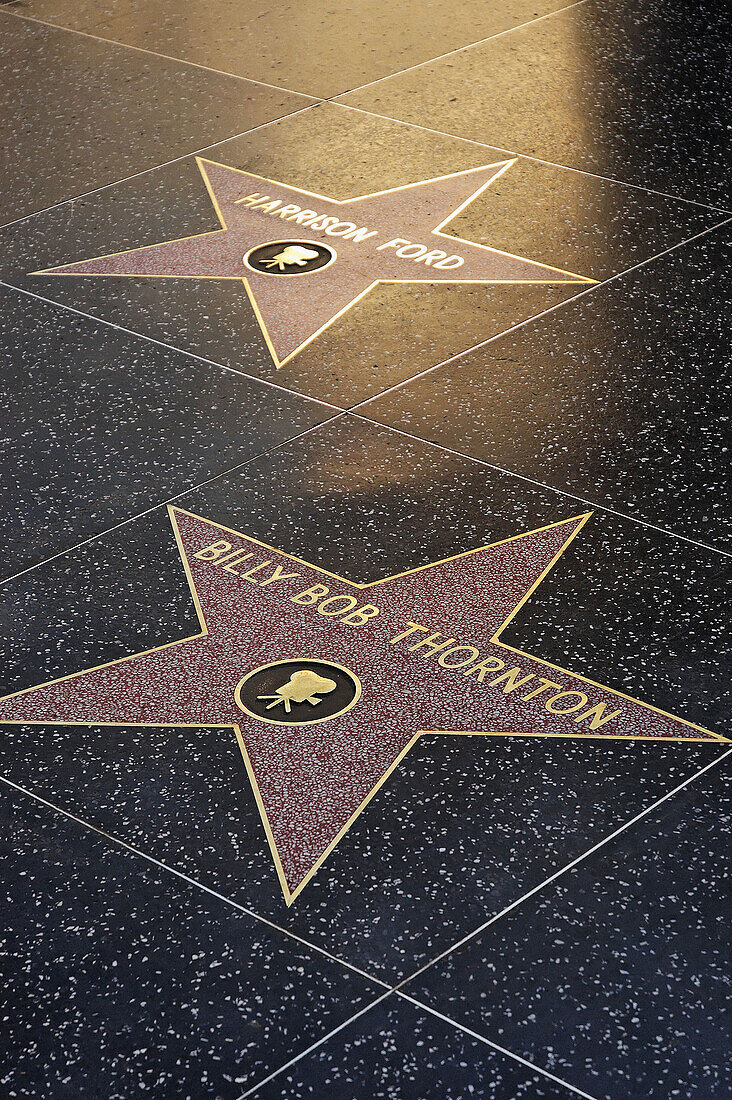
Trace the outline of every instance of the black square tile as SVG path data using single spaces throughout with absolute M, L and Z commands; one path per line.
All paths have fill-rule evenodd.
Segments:
M 121 0 L 102 5 L 95 0 L 23 0 L 22 12 L 40 19 L 236 74 L 326 98 L 482 38 L 495 34 L 562 6 L 565 0 L 505 0 L 499 5 L 467 0 L 458 8 L 448 4 L 431 5 L 428 19 L 420 0 L 403 0 L 398 9 L 388 0 L 308 0 L 295 5 L 263 7 L 253 0 L 191 0 L 171 6 L 166 0 Z
M 729 828 L 728 766 L 716 766 L 533 899 L 408 984 L 407 989 L 465 1025 L 559 1075 L 594 1096 L 606 1098 L 690 1096 L 720 1098 L 729 1094 L 730 1080 L 723 1021 L 728 995 L 728 939 L 723 882 L 728 853 L 725 838 Z
M 377 997 L 379 987 L 276 930 L 137 857 L 0 782 L 4 914 L 1 951 L 4 958 L 3 1091 L 9 1097 L 117 1097 L 142 1095 L 236 1098 L 250 1086 Z
M 333 415 L 330 408 L 264 384 L 5 287 L 0 287 L 0 308 L 4 321 L 0 350 L 3 362 L 1 443 L 4 457 L 4 509 L 0 518 L 1 574 L 6 577 L 232 467 Z
M 133 50 L 25 20 L 3 10 L 0 21 L 0 141 L 9 154 L 4 170 L 0 225 L 171 160 L 306 106 L 308 98 Z
M 351 1100 L 368 1097 L 380 1100 L 456 1100 L 485 1097 L 569 1100 L 577 1094 L 558 1082 L 509 1057 L 417 1007 L 405 999 L 392 994 L 299 1061 L 250 1093 L 252 1100 L 299 1100 L 326 1096 L 331 1100 Z
M 730 230 L 722 227 L 584 295 L 576 301 L 363 406 L 363 415 L 453 448 L 519 474 L 724 549 L 729 539 L 728 447 L 730 394 L 727 370 Z
M 710 0 L 692 6 L 654 0 L 641 6 L 629 0 L 588 0 L 494 39 L 353 92 L 344 101 L 361 108 L 517 152 L 711 205 L 730 206 L 725 134 L 730 90 L 725 82 L 727 31 L 722 10 Z

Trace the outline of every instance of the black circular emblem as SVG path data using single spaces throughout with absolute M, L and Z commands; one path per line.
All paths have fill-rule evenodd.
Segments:
M 309 274 L 327 266 L 335 260 L 336 256 L 335 250 L 325 245 L 305 240 L 273 241 L 253 248 L 243 258 L 244 264 L 252 270 L 261 273 L 278 276 L 288 276 Z
M 361 697 L 361 685 L 358 677 L 344 666 L 317 659 L 294 658 L 263 665 L 246 674 L 239 682 L 235 690 L 235 700 L 240 709 L 252 717 L 265 722 L 281 725 L 308 725 L 327 721 L 348 711 Z

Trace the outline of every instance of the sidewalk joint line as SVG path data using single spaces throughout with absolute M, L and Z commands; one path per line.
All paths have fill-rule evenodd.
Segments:
M 191 358 L 203 364 L 234 375 L 250 382 L 271 388 L 307 403 L 320 406 L 338 412 L 347 411 L 340 407 L 290 388 L 267 378 L 260 377 L 176 345 L 80 309 L 76 307 L 50 298 L 0 278 L 0 286 L 35 299 L 56 309 L 63 310 L 85 319 L 152 344 L 171 352 Z
M 667 192 L 659 191 L 644 185 L 618 179 L 584 168 L 580 168 L 492 144 L 434 128 L 374 111 L 367 108 L 343 102 L 337 97 L 320 103 L 328 103 L 367 115 L 443 137 L 477 146 L 499 154 L 537 163 L 565 171 L 598 179 L 620 187 L 629 188 L 672 200 L 677 203 L 695 206 L 710 212 L 728 216 L 732 214 L 732 209 L 690 199 Z M 587 0 L 579 0 L 583 4 Z M 385 81 L 391 78 L 381 78 Z M 348 92 L 341 95 L 352 94 Z
M 9 222 L 0 225 L 0 233 L 38 216 L 57 210 L 66 205 L 70 205 L 108 189 L 113 188 L 151 173 L 192 158 L 232 141 L 246 137 L 255 132 L 320 106 L 325 101 L 315 101 L 302 107 L 244 130 L 182 154 L 169 160 L 160 162 L 87 191 L 75 194 L 58 202 L 23 215 Z
M 633 817 L 585 851 L 563 866 L 494 915 L 398 983 L 393 988 L 393 992 L 398 992 L 407 984 L 445 958 L 460 949 L 483 932 L 576 867 L 637 824 L 710 770 L 718 766 L 732 754 L 732 749 L 728 749 L 662 796 L 654 801 Z
M 117 530 L 169 504 L 173 504 L 189 494 L 196 492 L 217 480 L 230 475 L 256 461 L 315 431 L 322 426 L 335 421 L 346 415 L 342 410 L 325 420 L 309 427 L 298 433 L 253 455 L 232 467 L 213 474 L 208 478 L 173 495 L 155 502 L 140 512 L 136 513 L 57 552 L 12 574 L 0 578 L 0 588 L 41 567 L 59 558 L 72 553 L 85 546 L 112 533 Z
M 94 33 L 67 26 L 62 23 L 54 23 L 23 12 L 10 12 L 26 22 L 44 26 L 50 29 L 80 36 L 109 45 L 133 51 L 189 67 L 196 68 L 235 80 L 245 81 L 251 84 L 259 84 L 275 91 L 323 102 L 323 98 L 271 83 L 220 69 L 200 63 L 165 54 L 129 43 L 107 38 Z M 9 9 L 0 8 L 0 12 Z
M 369 974 L 353 964 L 336 956 L 317 944 L 284 927 L 199 881 L 187 874 L 159 860 L 133 845 L 82 818 L 45 798 L 32 790 L 23 786 L 0 774 L 0 782 L 70 820 L 83 829 L 95 833 L 106 841 L 115 845 L 193 887 L 198 889 L 228 906 L 326 958 L 330 961 L 352 971 L 368 981 L 384 988 L 387 994 L 392 991 L 387 982 Z
M 440 54 L 349 89 L 329 98 L 328 102 L 337 100 L 337 96 L 348 95 L 390 80 L 404 74 L 464 52 L 486 43 L 512 34 L 516 31 L 523 29 L 585 4 L 589 0 L 574 0 L 562 7 L 535 17 L 485 37 L 455 48 Z
M 473 1038 L 487 1045 L 503 1055 L 517 1061 L 532 1071 L 541 1075 L 564 1087 L 584 1100 L 599 1100 L 594 1097 L 542 1067 L 507 1048 L 491 1040 L 487 1036 L 475 1031 L 453 1018 L 442 1013 L 416 998 L 395 989 L 395 995 L 411 1003 L 422 1010 L 449 1024 Z

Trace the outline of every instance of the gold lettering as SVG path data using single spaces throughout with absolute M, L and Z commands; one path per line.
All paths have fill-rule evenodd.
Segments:
M 545 709 L 551 713 L 558 714 L 570 714 L 580 709 L 587 704 L 588 698 L 584 693 L 577 691 L 564 691 L 553 696 L 545 702 Z M 579 697 L 579 701 L 569 706 L 565 706 L 561 709 L 555 705 L 558 700 L 566 699 L 570 696 Z
M 195 552 L 193 556 L 198 559 L 208 561 L 212 561 L 217 559 L 223 554 L 227 553 L 231 548 L 231 543 L 220 540 Z
M 344 234 L 344 239 L 352 240 L 357 243 L 359 243 L 377 234 L 375 230 L 370 231 L 363 227 Z
M 538 677 L 539 682 L 542 686 L 541 687 L 532 689 L 528 694 L 522 697 L 525 700 L 529 700 L 534 698 L 550 688 L 561 689 L 562 685 L 551 681 L 545 678 Z
M 342 618 L 340 622 L 350 625 L 361 625 L 369 619 L 375 617 L 380 613 L 378 608 L 374 605 L 366 604 Z
M 622 710 L 616 710 L 605 716 L 604 712 L 606 708 L 606 704 L 601 702 L 576 717 L 573 721 L 580 722 L 590 717 L 590 725 L 592 730 L 599 728 L 621 714 Z
M 244 552 L 241 547 L 239 547 L 233 551 L 233 552 L 218 560 L 218 564 L 222 566 L 226 562 L 232 561 L 239 556 Z
M 513 668 L 508 670 L 489 682 L 489 686 L 495 686 L 505 680 L 505 683 L 502 689 L 504 694 L 511 692 L 534 678 L 534 674 L 529 674 L 520 679 L 516 678 L 522 673 L 522 669 L 518 665 Z
M 464 675 L 469 676 L 477 672 L 478 674 L 478 682 L 482 682 L 489 672 L 495 672 L 505 667 L 505 662 L 497 658 L 489 657 L 472 667 L 465 670 Z
M 356 230 L 357 228 L 356 224 L 351 222 L 336 222 L 325 229 L 325 234 L 333 236 L 347 236 L 352 231 Z
M 377 247 L 378 252 L 379 251 L 394 247 L 395 248 L 411 243 L 407 239 L 395 238 Z
M 433 249 L 435 250 L 428 251 L 426 255 L 420 257 L 420 262 L 422 262 L 428 266 L 431 266 L 435 260 L 447 258 L 447 253 L 439 249 Z
M 254 575 L 271 564 L 271 560 L 267 560 L 258 564 L 254 567 L 243 574 L 240 574 L 242 578 L 247 580 L 255 584 L 258 584 L 258 580 L 254 579 Z
M 286 220 L 302 225 L 307 225 L 309 221 L 317 217 L 317 212 L 311 210 L 305 209 L 291 216 Z
M 460 645 L 447 650 L 438 657 L 438 663 L 443 667 L 450 669 L 457 669 L 473 661 L 479 657 L 479 650 L 473 646 L 465 645 Z M 469 651 L 469 656 L 457 662 L 447 662 L 446 658 L 450 655 L 462 652 Z
M 444 637 L 439 631 L 431 634 L 426 638 L 420 640 L 409 648 L 410 653 L 422 647 L 426 648 L 433 654 L 451 645 L 456 639 L 452 637 L 442 642 L 437 642 L 436 639 Z
M 424 245 L 408 243 L 397 250 L 397 256 L 401 258 L 418 259 L 423 257 L 427 254 L 428 250 Z
M 275 569 L 272 575 L 267 579 L 260 582 L 260 586 L 264 587 L 276 581 L 281 580 L 294 578 L 299 576 L 299 573 L 287 573 L 283 571 L 283 567 L 279 566 L 275 566 Z
M 315 585 L 294 596 L 290 597 L 290 601 L 306 605 L 311 605 L 316 604 L 321 597 L 328 595 L 329 589 L 323 585 Z
M 311 228 L 318 231 L 322 231 L 328 226 L 337 223 L 339 219 L 333 216 L 319 215 L 309 223 Z
M 250 553 L 237 551 L 220 562 L 219 563 L 225 571 L 228 571 L 235 575 L 240 575 L 237 570 L 230 567 L 235 563 L 238 563 L 254 556 Z
M 416 623 L 409 621 L 408 624 L 409 629 L 398 635 L 390 640 L 390 644 L 394 644 L 409 636 L 417 631 L 422 631 L 426 632 L 428 628 Z
M 356 607 L 358 601 L 355 597 L 344 595 L 337 595 L 324 600 L 318 607 L 318 613 L 327 616 L 332 616 L 339 615 Z M 333 609 L 331 605 L 342 601 L 346 601 L 346 606 L 340 606 Z M 330 605 L 331 610 L 324 610 Z
M 440 269 L 454 269 L 463 265 L 464 259 L 456 255 L 450 255 L 445 258 L 436 262 L 433 266 Z
M 259 210 L 265 213 L 271 213 L 279 208 L 283 205 L 280 199 L 268 201 L 258 202 L 252 205 L 251 209 Z M 268 199 L 267 195 L 264 199 Z
M 272 563 L 269 559 L 263 562 L 258 564 L 244 574 L 240 574 L 242 578 L 250 581 L 255 584 L 259 584 L 259 581 L 254 579 L 254 575 L 261 570 Z

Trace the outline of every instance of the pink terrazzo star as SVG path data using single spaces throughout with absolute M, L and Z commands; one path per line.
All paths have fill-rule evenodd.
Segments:
M 498 636 L 587 521 L 586 514 L 376 582 L 360 586 L 193 514 L 170 507 L 171 520 L 200 620 L 200 634 L 18 692 L 0 700 L 0 723 L 220 726 L 223 736 L 236 734 L 257 800 L 287 903 L 291 903 L 422 732 L 563 737 L 724 740 L 718 735 L 503 644 Z M 266 697 L 266 719 L 251 715 L 237 701 L 240 683 L 253 672 L 281 661 L 344 668 L 360 683 L 361 693 L 345 712 L 329 715 L 329 668 L 288 680 L 292 668 Z M 304 681 L 310 685 L 302 699 L 293 686 Z M 276 701 L 288 694 L 289 718 Z
M 515 162 L 508 160 L 343 201 L 338 201 L 200 158 L 196 159 L 222 228 L 216 231 L 33 272 L 37 275 L 224 279 L 241 281 L 249 297 L 277 368 L 285 364 L 379 283 L 590 283 L 594 280 L 449 235 L 445 228 L 452 219 Z M 291 249 L 306 246 L 310 241 L 331 252 L 331 263 L 311 270 Z M 252 266 L 252 250 L 279 241 L 286 259 L 274 264 Z

